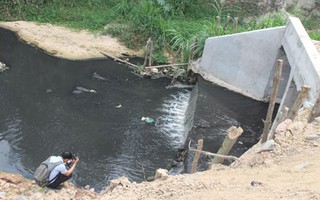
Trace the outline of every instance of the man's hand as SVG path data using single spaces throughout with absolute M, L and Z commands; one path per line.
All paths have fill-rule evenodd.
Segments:
M 78 163 L 79 159 L 78 155 L 74 160 L 74 164 Z

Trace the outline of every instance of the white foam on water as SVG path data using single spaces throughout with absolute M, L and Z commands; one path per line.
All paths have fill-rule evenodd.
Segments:
M 159 118 L 157 125 L 162 133 L 168 138 L 168 142 L 171 146 L 179 148 L 183 146 L 187 137 L 189 131 L 189 127 L 186 123 L 186 117 L 188 116 L 188 112 L 189 100 L 191 95 L 191 91 L 185 90 L 173 95 L 171 95 L 168 99 L 164 101 L 161 110 L 162 114 Z

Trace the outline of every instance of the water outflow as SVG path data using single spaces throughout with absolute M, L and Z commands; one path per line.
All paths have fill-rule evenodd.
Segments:
M 168 137 L 169 141 L 173 148 L 181 148 L 183 147 L 188 136 L 188 134 L 191 129 L 193 125 L 194 116 L 196 105 L 198 87 L 197 85 L 192 88 L 185 89 L 175 94 L 170 95 L 170 98 L 164 101 L 161 109 L 160 110 L 163 114 L 159 117 L 159 121 L 158 125 L 161 131 Z

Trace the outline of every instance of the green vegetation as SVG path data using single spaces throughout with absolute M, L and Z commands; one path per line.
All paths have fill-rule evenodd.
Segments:
M 248 17 L 241 13 L 239 8 L 226 6 L 218 0 L 107 0 L 69 0 L 65 1 L 59 0 L 1 0 L 0 5 L 0 20 L 12 21 L 13 20 L 24 20 L 42 22 L 46 22 L 65 26 L 76 29 L 87 29 L 91 31 L 115 36 L 125 43 L 128 47 L 135 48 L 140 48 L 144 46 L 149 37 L 153 38 L 155 51 L 153 58 L 158 62 L 166 62 L 166 56 L 162 53 L 167 52 L 171 52 L 171 56 L 176 56 L 180 62 L 185 62 L 188 60 L 190 49 L 194 52 L 196 57 L 201 56 L 205 40 L 208 37 L 271 27 L 285 25 L 287 21 L 286 15 L 282 13 L 272 13 L 259 17 Z M 180 55 L 175 55 L 177 51 Z
M 308 31 L 310 38 L 314 39 L 315 40 L 320 40 L 320 28 L 319 17 L 317 17 L 311 14 L 312 15 L 307 16 L 303 15 L 300 10 L 299 10 L 295 8 L 291 8 L 287 11 L 300 19 L 304 26 Z

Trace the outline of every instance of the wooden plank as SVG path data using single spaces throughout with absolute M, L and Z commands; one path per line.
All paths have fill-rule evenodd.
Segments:
M 197 168 L 198 162 L 199 159 L 201 154 L 200 152 L 202 151 L 203 145 L 203 139 L 199 139 L 201 140 L 198 140 L 197 151 L 195 154 L 195 155 L 192 165 L 191 173 L 195 173 Z

